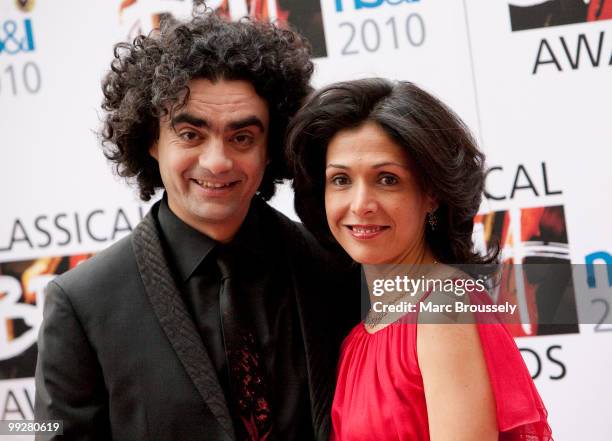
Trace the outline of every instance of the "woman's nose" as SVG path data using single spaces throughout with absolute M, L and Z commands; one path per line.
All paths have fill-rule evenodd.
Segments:
M 364 216 L 375 214 L 377 210 L 378 206 L 375 194 L 368 186 L 362 183 L 360 183 L 355 185 L 351 203 L 351 210 L 355 215 Z

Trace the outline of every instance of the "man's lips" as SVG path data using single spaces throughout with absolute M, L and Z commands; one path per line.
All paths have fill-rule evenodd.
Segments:
M 203 180 L 191 178 L 190 180 L 202 189 L 211 194 L 224 193 L 229 191 L 235 187 L 240 181 L 224 181 L 226 182 L 218 181 Z
M 391 227 L 385 225 L 365 224 L 353 224 L 351 225 L 345 225 L 349 230 L 352 236 L 358 239 L 372 239 Z

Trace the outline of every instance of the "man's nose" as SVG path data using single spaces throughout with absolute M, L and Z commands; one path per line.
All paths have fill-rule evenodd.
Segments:
M 211 138 L 204 146 L 199 156 L 199 165 L 209 171 L 213 175 L 222 174 L 231 170 L 233 166 L 233 161 L 228 150 L 228 148 L 224 143 L 222 139 L 215 138 Z
M 377 213 L 378 203 L 376 199 L 375 192 L 364 183 L 356 183 L 354 187 L 350 208 L 353 213 L 358 216 L 366 216 Z

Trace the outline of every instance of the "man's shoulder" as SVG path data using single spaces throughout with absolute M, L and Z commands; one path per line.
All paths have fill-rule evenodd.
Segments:
M 90 292 L 93 290 L 101 290 L 110 285 L 119 281 L 124 281 L 128 278 L 137 275 L 137 268 L 132 249 L 132 233 L 88 259 L 72 269 L 56 277 L 53 282 L 63 289 L 62 290 L 68 293 L 77 293 Z

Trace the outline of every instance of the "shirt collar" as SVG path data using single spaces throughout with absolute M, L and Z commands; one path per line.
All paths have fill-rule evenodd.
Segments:
M 233 240 L 228 244 L 223 246 L 228 246 L 241 256 L 254 259 L 265 257 L 266 253 L 265 229 L 261 217 L 262 204 L 266 204 L 259 196 L 255 195 L 252 200 L 246 217 Z
M 159 207 L 158 218 L 159 224 L 167 245 L 171 260 L 178 272 L 178 275 L 183 282 L 189 279 L 193 273 L 200 264 L 211 252 L 218 243 L 209 237 L 193 228 L 184 222 L 173 213 L 168 205 L 167 198 L 165 194 Z
M 246 218 L 231 243 L 221 245 L 216 241 L 188 225 L 172 212 L 168 204 L 165 193 L 158 210 L 158 221 L 170 255 L 180 278 L 184 282 L 188 280 L 203 261 L 217 247 L 229 248 L 232 252 L 248 259 L 252 259 L 256 262 L 266 256 L 266 245 L 264 237 L 264 230 L 260 214 L 261 205 L 266 203 L 257 196 L 252 199 Z

